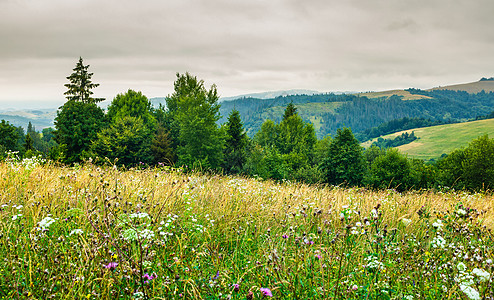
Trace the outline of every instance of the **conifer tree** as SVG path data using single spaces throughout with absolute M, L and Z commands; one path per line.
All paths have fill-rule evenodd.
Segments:
M 366 166 L 366 163 L 363 154 L 363 149 L 360 145 L 359 141 L 355 138 L 352 132 L 349 128 L 337 129 L 337 134 L 331 142 L 329 146 L 329 151 L 326 158 L 320 166 L 320 168 L 324 174 L 324 181 L 330 184 L 336 185 L 340 184 L 357 185 L 362 183 L 363 178 Z
M 74 72 L 66 78 L 70 81 L 70 83 L 63 85 L 69 89 L 64 93 L 69 101 L 77 101 L 85 103 L 97 103 L 104 100 L 104 98 L 92 98 L 91 95 L 93 94 L 92 89 L 99 86 L 99 84 L 92 83 L 91 78 L 94 74 L 88 72 L 89 65 L 84 65 L 82 57 L 81 56 L 78 62 L 73 70 Z
M 235 109 L 230 113 L 226 126 L 226 137 L 224 153 L 224 162 L 223 167 L 226 172 L 231 173 L 239 173 L 241 172 L 246 159 L 245 154 L 245 149 L 247 145 L 248 139 L 246 134 L 244 131 L 239 111 Z

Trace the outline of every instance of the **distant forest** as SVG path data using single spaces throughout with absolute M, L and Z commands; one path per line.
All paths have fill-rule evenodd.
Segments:
M 315 123 L 315 127 L 318 138 L 322 138 L 329 134 L 334 135 L 338 128 L 346 127 L 351 128 L 361 142 L 376 136 L 376 130 L 371 132 L 373 128 L 394 120 L 404 120 L 410 123 L 403 127 L 399 127 L 400 130 L 415 128 L 410 126 L 414 123 L 420 127 L 465 121 L 487 115 L 494 111 L 494 92 L 471 94 L 461 91 L 441 90 L 425 91 L 417 89 L 408 89 L 409 93 L 427 96 L 431 99 L 409 100 L 403 100 L 401 96 L 395 96 L 373 99 L 351 95 L 320 94 L 316 95 L 297 95 L 280 97 L 266 100 L 250 98 L 246 98 L 222 102 L 220 112 L 222 116 L 219 123 L 224 123 L 230 111 L 234 109 L 239 111 L 248 135 L 253 137 L 265 120 L 270 119 L 276 122 L 281 121 L 281 114 L 272 115 L 268 112 L 277 110 L 281 111 L 288 103 L 293 102 L 297 107 L 303 120 Z M 335 108 L 331 111 L 326 111 L 319 106 L 313 107 L 315 103 Z M 385 133 L 397 132 L 392 130 Z

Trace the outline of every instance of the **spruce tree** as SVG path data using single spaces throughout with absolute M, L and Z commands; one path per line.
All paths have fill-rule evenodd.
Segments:
M 337 134 L 330 144 L 327 157 L 320 166 L 321 171 L 324 173 L 324 181 L 330 184 L 339 185 L 339 184 L 358 185 L 362 183 L 363 178 L 366 167 L 366 163 L 363 154 L 363 149 L 360 145 L 358 140 L 354 136 L 352 132 L 349 128 L 337 129 Z
M 78 62 L 73 70 L 74 72 L 66 78 L 70 81 L 70 83 L 63 85 L 69 89 L 64 93 L 69 101 L 77 101 L 85 103 L 97 103 L 104 100 L 104 98 L 92 98 L 91 95 L 93 94 L 92 89 L 99 86 L 100 84 L 92 83 L 91 78 L 94 74 L 88 72 L 89 65 L 84 65 L 82 57 L 81 56 Z
M 224 153 L 224 162 L 223 167 L 226 172 L 231 173 L 239 173 L 242 171 L 246 158 L 245 149 L 247 145 L 248 139 L 244 130 L 239 111 L 235 109 L 230 113 L 226 126 L 226 137 Z

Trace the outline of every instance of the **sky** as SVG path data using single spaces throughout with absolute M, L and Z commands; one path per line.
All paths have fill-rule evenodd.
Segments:
M 0 108 L 59 106 L 65 102 L 65 85 L 80 56 L 93 74 L 92 81 L 101 85 L 93 90 L 95 96 L 110 100 L 129 89 L 140 91 L 149 98 L 166 96 L 172 93 L 176 74 L 188 72 L 203 80 L 206 87 L 216 84 L 219 94 L 225 97 L 257 92 L 294 89 L 306 89 L 324 92 L 349 91 L 376 91 L 414 87 L 424 89 L 452 84 L 476 81 L 483 77 L 494 77 L 494 17 L 494 1 L 488 0 L 200 0 L 0 0 Z

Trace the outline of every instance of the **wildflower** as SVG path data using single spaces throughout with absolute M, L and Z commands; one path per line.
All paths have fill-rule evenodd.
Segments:
M 411 222 L 411 219 L 409 219 L 403 218 L 401 221 L 402 224 L 406 227 L 411 224 L 412 220 Z
M 446 244 L 446 240 L 442 237 L 438 235 L 439 236 L 434 237 L 434 238 L 431 243 L 432 247 L 435 248 L 444 248 Z
M 118 263 L 116 262 L 110 262 L 109 264 L 105 265 L 104 264 L 104 268 L 108 269 L 113 270 L 118 266 Z
M 458 263 L 457 268 L 460 272 L 462 272 L 466 270 L 466 266 L 463 262 L 459 262 L 461 263 Z
M 358 290 L 358 286 L 354 284 L 351 289 L 354 291 Z
M 152 280 L 156 278 L 157 278 L 157 277 L 156 273 L 154 273 L 150 275 L 147 273 L 146 273 L 143 275 L 144 283 L 147 284 Z
M 287 236 L 289 235 L 285 234 L 281 236 L 283 237 L 282 238 L 286 239 L 289 237 Z
M 480 278 L 478 279 L 482 282 L 487 282 L 490 278 L 490 274 L 486 271 L 482 269 L 476 268 L 475 267 L 472 271 L 472 275 L 473 274 Z
M 480 295 L 478 291 L 472 287 L 468 285 L 460 284 L 460 288 L 467 297 L 472 300 L 481 300 Z
M 431 225 L 436 228 L 438 229 L 436 230 L 442 230 L 443 225 L 441 220 L 439 219 Z
M 143 213 L 139 212 L 141 213 L 133 213 L 128 216 L 133 219 L 136 218 L 140 219 L 143 218 L 149 218 L 149 215 L 147 213 L 141 212 Z
M 45 217 L 44 219 L 39 222 L 38 223 L 38 224 L 42 229 L 47 230 L 50 226 L 50 225 L 54 223 L 56 221 L 53 218 L 49 217 Z
M 234 291 L 237 292 L 238 292 L 240 288 L 239 284 L 234 284 Z
M 75 229 L 71 231 L 69 235 L 70 236 L 74 234 L 80 235 L 83 234 L 83 230 L 81 229 Z
M 467 213 L 464 209 L 460 208 L 456 211 L 458 215 L 463 216 L 467 214 Z
M 140 292 L 135 292 L 132 297 L 133 298 L 137 300 L 145 299 L 144 298 L 144 293 Z
M 213 280 L 214 280 L 218 279 L 220 274 L 219 269 L 216 274 L 213 278 Z
M 12 217 L 12 221 L 15 221 L 17 218 L 22 217 L 22 214 L 16 214 L 18 215 L 13 215 Z
M 263 296 L 266 297 L 273 297 L 273 295 L 270 289 L 268 288 L 260 288 L 260 290 Z

